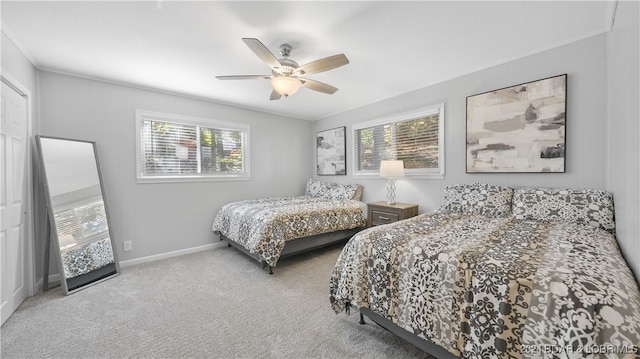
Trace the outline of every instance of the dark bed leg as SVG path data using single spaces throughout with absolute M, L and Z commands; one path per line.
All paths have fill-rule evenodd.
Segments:
M 360 315 L 360 319 L 359 324 L 363 325 L 367 324 L 366 323 L 364 319 L 364 316 L 361 312 Z
M 272 267 L 273 266 L 267 265 L 268 264 L 264 261 L 261 261 L 262 267 L 263 269 L 268 266 L 270 276 L 271 275 L 273 274 Z

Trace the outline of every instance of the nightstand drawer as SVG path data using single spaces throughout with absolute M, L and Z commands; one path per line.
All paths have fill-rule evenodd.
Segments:
M 395 222 L 399 220 L 399 216 L 400 215 L 391 213 L 372 210 L 372 222 L 376 224 L 384 224 L 391 223 Z
M 400 203 L 388 204 L 382 201 L 367 204 L 367 212 L 368 216 L 367 223 L 368 227 L 393 223 L 399 221 L 413 217 L 418 215 L 418 205 L 414 204 Z

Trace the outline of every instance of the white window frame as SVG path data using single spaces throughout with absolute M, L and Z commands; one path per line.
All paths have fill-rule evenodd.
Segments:
M 358 170 L 358 147 L 356 131 L 359 130 L 382 125 L 408 121 L 415 119 L 432 115 L 436 113 L 440 113 L 438 127 L 438 168 L 432 169 L 405 169 L 405 176 L 410 178 L 419 179 L 443 179 L 445 172 L 445 145 L 444 141 L 445 113 L 445 103 L 438 104 L 429 106 L 410 111 L 363 122 L 356 123 L 352 125 L 353 147 L 353 165 L 352 165 L 354 177 L 366 179 L 371 178 L 381 178 L 379 174 L 379 170 Z
M 144 110 L 135 110 L 136 142 L 136 177 L 137 183 L 156 183 L 189 182 L 227 181 L 250 180 L 250 150 L 249 146 L 250 130 L 250 126 L 246 124 L 235 123 L 175 114 L 170 114 Z M 243 171 L 240 173 L 228 174 L 200 174 L 178 175 L 143 175 L 144 164 L 142 160 L 142 141 L 141 134 L 142 123 L 146 120 L 154 120 L 179 124 L 200 126 L 208 128 L 241 131 L 243 135 L 242 141 L 243 165 Z

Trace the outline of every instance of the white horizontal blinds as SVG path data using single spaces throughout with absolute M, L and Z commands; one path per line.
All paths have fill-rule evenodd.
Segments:
M 100 235 L 108 230 L 106 215 L 102 199 L 94 202 L 67 210 L 59 212 L 54 214 L 56 227 L 59 238 L 66 235 L 71 235 L 76 242 L 96 236 Z
M 377 170 L 379 169 L 379 165 L 381 158 L 380 146 L 375 145 L 383 142 L 384 125 L 355 130 L 355 136 L 356 140 L 355 142 L 357 158 L 356 162 L 358 171 Z
M 406 169 L 429 169 L 438 168 L 439 132 L 440 112 L 434 112 L 427 115 L 411 119 L 406 119 L 359 129 L 355 130 L 356 161 L 358 171 L 378 171 L 381 160 L 403 160 Z
M 427 169 L 438 168 L 439 113 L 407 121 L 401 122 L 396 124 L 394 148 L 395 146 L 397 160 L 403 160 L 405 169 Z
M 243 173 L 243 141 L 244 137 L 242 131 L 236 130 L 211 128 L 195 125 L 153 120 L 142 120 L 142 137 L 141 150 L 144 175 L 171 175 L 226 174 Z
M 201 169 L 203 173 L 244 173 L 243 156 L 243 131 L 235 130 L 206 128 L 200 128 L 201 159 Z
M 198 173 L 197 148 L 197 142 L 198 132 L 197 126 L 150 120 L 143 120 L 143 131 L 142 152 L 145 174 L 170 174 L 174 175 Z

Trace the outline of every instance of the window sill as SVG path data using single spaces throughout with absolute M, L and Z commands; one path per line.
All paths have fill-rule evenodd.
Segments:
M 137 178 L 136 181 L 138 184 L 161 183 L 177 183 L 200 182 L 209 182 L 232 181 L 247 181 L 251 179 L 250 176 L 225 176 L 215 177 L 193 176 L 176 176 L 174 177 L 168 176 L 164 177 L 155 177 Z
M 421 179 L 436 180 L 440 180 L 444 179 L 444 174 L 436 173 L 438 174 L 418 174 L 406 175 L 401 178 L 397 178 L 397 180 L 410 180 Z M 387 179 L 376 174 L 354 174 L 353 177 L 355 179 L 372 179 L 385 180 Z

